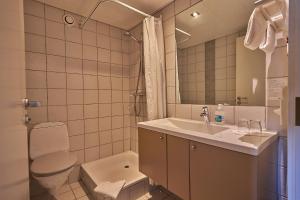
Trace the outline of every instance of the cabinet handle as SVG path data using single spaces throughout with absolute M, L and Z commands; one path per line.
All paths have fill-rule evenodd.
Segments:
M 162 140 L 165 138 L 162 136 L 159 137 L 161 141 Z
M 196 150 L 196 145 L 192 145 L 191 148 L 192 150 Z

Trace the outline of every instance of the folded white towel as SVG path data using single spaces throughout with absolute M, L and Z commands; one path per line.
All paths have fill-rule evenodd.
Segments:
M 98 185 L 94 190 L 95 192 L 110 198 L 115 199 L 117 198 L 122 189 L 125 184 L 125 180 L 119 180 L 121 181 L 113 182 L 114 183 L 108 182 L 104 182 Z
M 248 24 L 247 33 L 244 42 L 244 46 L 252 50 L 254 50 L 258 48 L 259 46 L 264 40 L 267 27 L 267 22 L 264 16 L 259 8 L 255 8 L 249 20 Z
M 266 53 L 272 53 L 274 50 L 276 46 L 277 41 L 276 40 L 276 33 L 270 22 L 268 20 L 267 25 L 268 23 L 267 28 L 267 29 L 264 42 L 261 43 L 259 47 L 262 50 Z

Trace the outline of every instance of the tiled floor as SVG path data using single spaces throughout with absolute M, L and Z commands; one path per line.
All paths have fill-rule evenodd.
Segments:
M 54 197 L 48 194 L 43 195 L 32 198 L 30 199 L 33 200 L 93 200 L 91 196 L 90 197 L 82 182 L 74 182 L 76 183 L 68 184 L 64 185 L 59 191 L 57 195 Z M 137 199 L 135 200 L 180 200 L 179 198 L 175 197 L 175 196 L 164 189 L 159 187 L 154 188 L 152 191 Z
M 87 193 L 85 188 L 84 187 L 83 183 L 79 182 L 74 182 L 76 183 L 68 184 L 64 185 L 58 192 L 58 194 L 54 197 L 49 194 L 46 194 L 32 198 L 31 200 L 92 200 Z

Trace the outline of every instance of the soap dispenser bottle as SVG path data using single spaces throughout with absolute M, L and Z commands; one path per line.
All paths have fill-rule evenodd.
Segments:
M 218 104 L 217 108 L 215 112 L 215 122 L 218 124 L 224 124 L 225 119 L 225 115 L 224 108 L 223 104 Z

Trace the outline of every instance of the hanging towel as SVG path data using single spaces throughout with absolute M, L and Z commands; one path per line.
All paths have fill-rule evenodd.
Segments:
M 98 185 L 94 190 L 95 192 L 110 198 L 115 199 L 117 198 L 122 189 L 125 184 L 125 180 L 119 180 L 121 181 L 113 182 L 114 183 L 108 182 L 104 182 Z
M 266 53 L 273 53 L 274 50 L 276 46 L 276 33 L 273 27 L 269 21 L 267 23 L 267 29 L 264 42 L 261 43 L 259 47 L 262 50 Z
M 267 22 L 264 16 L 259 8 L 255 8 L 249 20 L 248 24 L 247 33 L 244 42 L 244 46 L 252 50 L 254 50 L 258 48 L 259 46 L 264 40 L 267 27 Z

